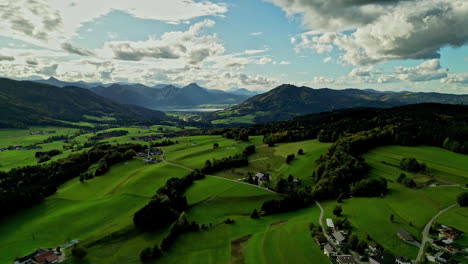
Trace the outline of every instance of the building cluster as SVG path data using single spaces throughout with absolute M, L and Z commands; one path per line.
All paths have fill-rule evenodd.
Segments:
M 435 222 L 431 229 L 431 234 L 433 238 L 431 243 L 433 248 L 437 250 L 432 254 L 426 253 L 426 258 L 430 261 L 436 263 L 448 263 L 447 254 L 455 254 L 464 250 L 455 241 L 464 233 L 455 228 L 443 225 L 436 223 Z
M 155 158 L 154 156 L 158 156 L 163 155 L 163 151 L 159 148 L 149 148 L 144 152 L 138 152 L 134 158 L 139 158 L 143 157 L 143 162 L 149 164 L 153 164 L 158 163 L 162 161 L 162 159 Z
M 42 149 L 42 147 L 37 145 L 33 145 L 25 146 L 24 147 L 20 145 L 11 145 L 13 146 L 9 146 L 6 148 L 0 148 L 0 152 L 10 151 L 15 150 L 27 150 Z
M 52 130 L 50 131 L 30 131 L 30 135 L 42 135 L 53 134 L 57 132 Z
M 327 242 L 322 244 L 324 254 L 335 261 L 332 263 L 364 263 L 361 261 L 357 261 L 356 258 L 362 259 L 362 256 L 357 255 L 343 254 L 343 251 L 347 252 L 348 244 L 348 233 L 338 229 L 331 218 L 326 218 L 326 224 L 327 228 L 330 232 L 331 236 L 327 238 Z M 369 264 L 381 264 L 385 263 L 406 264 L 412 264 L 411 260 L 402 256 L 393 257 L 394 256 L 388 256 L 384 257 L 383 253 L 384 249 L 374 241 L 370 241 L 365 251 Z M 413 236 L 403 229 L 399 229 L 397 232 L 397 236 L 406 241 L 414 241 Z M 390 259 L 384 259 L 392 257 Z
M 132 140 L 139 141 L 147 142 L 159 140 L 164 138 L 165 136 L 160 134 L 157 134 L 153 135 L 149 135 L 145 136 L 137 137 L 132 138 Z

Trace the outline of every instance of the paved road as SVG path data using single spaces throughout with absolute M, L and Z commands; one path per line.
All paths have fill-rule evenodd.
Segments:
M 455 204 L 438 212 L 426 225 L 423 230 L 422 235 L 422 240 L 418 254 L 417 259 L 416 257 L 416 262 L 419 262 L 421 259 L 424 253 L 424 250 L 425 244 L 431 240 L 429 237 L 429 232 L 430 228 L 432 225 L 433 221 L 435 221 L 439 216 L 447 211 L 452 208 L 458 205 L 456 204 Z
M 245 182 L 233 180 L 222 177 L 211 175 L 207 175 L 205 176 L 216 178 L 233 182 L 241 184 L 245 184 L 250 186 L 262 189 L 272 193 L 278 194 L 282 195 L 270 189 L 256 185 L 250 184 Z M 177 167 L 190 171 L 194 171 L 195 170 L 181 165 L 169 162 L 164 158 L 165 154 L 163 151 L 162 160 L 163 162 L 169 165 Z

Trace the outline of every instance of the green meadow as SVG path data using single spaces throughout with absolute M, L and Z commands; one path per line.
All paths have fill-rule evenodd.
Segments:
M 36 152 L 50 151 L 54 149 L 63 150 L 64 142 L 58 141 L 48 143 L 41 143 L 48 137 L 60 135 L 73 135 L 78 129 L 73 128 L 53 127 L 33 127 L 29 129 L 0 129 L 0 148 L 5 148 L 11 145 L 17 145 L 26 146 L 40 143 L 39 145 L 43 149 L 21 150 L 15 150 L 0 152 L 0 170 L 5 171 L 17 167 L 37 164 L 38 159 L 34 157 Z M 31 135 L 29 131 L 56 131 L 56 133 L 43 135 Z M 51 158 L 54 160 L 68 156 L 72 151 L 63 151 L 63 153 Z
M 268 147 L 267 145 L 258 143 L 256 151 L 249 159 L 249 166 L 219 173 L 217 175 L 233 179 L 237 179 L 245 177 L 250 172 L 256 173 L 260 171 L 264 171 L 269 172 L 274 179 L 285 178 L 290 174 L 303 180 L 303 185 L 313 185 L 312 176 L 316 164 L 315 161 L 320 157 L 331 144 L 319 142 L 318 140 L 308 140 L 299 142 L 278 144 L 274 147 Z M 295 154 L 296 158 L 290 164 L 286 164 L 286 157 L 290 154 Z M 297 153 L 299 149 L 303 149 L 305 155 L 298 155 Z
M 389 192 L 384 198 L 359 198 L 345 199 L 342 205 L 343 209 L 343 214 L 351 223 L 354 231 L 361 239 L 365 239 L 369 236 L 378 243 L 396 255 L 402 255 L 414 259 L 418 253 L 418 248 L 399 239 L 396 235 L 396 230 L 401 227 L 411 233 L 417 240 L 421 241 L 421 232 L 428 221 L 441 210 L 456 203 L 456 196 L 464 190 L 459 187 L 425 187 L 413 189 L 408 188 L 396 182 L 396 180 L 400 173 L 406 173 L 409 177 L 422 178 L 430 178 L 435 183 L 442 182 L 446 184 L 462 183 L 468 176 L 468 164 L 464 155 L 454 153 L 438 148 L 422 146 L 418 147 L 387 146 L 374 149 L 363 156 L 369 166 L 369 177 L 383 177 L 388 180 Z M 413 174 L 401 170 L 394 165 L 398 165 L 400 160 L 405 157 L 414 157 L 426 163 L 432 176 Z M 439 218 L 442 220 L 447 218 L 453 220 L 452 224 L 462 230 L 468 230 L 468 223 L 466 219 L 468 208 L 458 208 L 457 217 L 447 217 L 453 214 L 451 210 Z M 326 217 L 334 218 L 332 212 L 337 203 L 333 201 L 325 202 Z M 391 214 L 395 215 L 393 224 L 390 219 Z M 387 164 L 382 163 L 384 160 Z

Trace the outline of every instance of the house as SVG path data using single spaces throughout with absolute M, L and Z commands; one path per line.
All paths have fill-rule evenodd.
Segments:
M 383 257 L 379 255 L 375 256 L 369 256 L 369 264 L 382 264 L 383 262 Z
M 439 238 L 445 238 L 449 239 L 453 241 L 457 239 L 461 234 L 462 233 L 458 230 L 452 227 L 444 227 L 439 234 Z
M 397 236 L 401 239 L 405 240 L 406 241 L 414 240 L 413 236 L 408 232 L 405 230 L 401 228 L 400 227 L 397 231 Z
M 334 236 L 335 242 L 337 245 L 341 245 L 345 244 L 346 238 L 343 234 L 342 232 L 336 231 L 332 233 L 333 238 Z
M 298 178 L 294 178 L 296 179 L 293 179 L 293 183 L 298 184 L 296 185 L 300 185 L 302 182 L 302 180 Z
M 334 229 L 335 227 L 332 219 L 331 218 L 327 218 L 326 221 L 327 227 Z
M 257 173 L 254 177 L 258 179 L 259 182 L 268 182 L 272 179 L 271 178 L 268 174 L 269 173 L 264 172 L 260 172 L 258 173 Z
M 340 264 L 354 264 L 356 263 L 353 256 L 349 255 L 338 255 L 336 261 Z
M 143 162 L 147 164 L 152 164 L 156 163 L 156 160 L 150 157 L 145 157 L 144 159 L 143 157 Z
M 373 252 L 377 251 L 379 248 L 378 244 L 373 241 L 371 241 L 368 245 L 369 250 Z
M 55 252 L 51 250 L 48 250 L 44 252 L 35 256 L 34 259 L 38 264 L 57 263 L 58 263 L 58 256 Z
M 402 256 L 398 256 L 397 258 L 396 256 L 395 263 L 398 264 L 412 264 L 411 260 L 409 260 L 409 259 Z
M 324 254 L 328 256 L 328 257 L 332 257 L 336 256 L 336 251 L 333 246 L 328 243 L 324 246 Z
M 426 258 L 431 262 L 438 263 L 447 263 L 448 261 L 444 258 L 441 256 L 445 253 L 443 252 L 439 252 L 437 253 L 433 256 L 432 256 L 428 254 L 426 254 Z
M 60 252 L 53 251 L 52 249 L 39 249 L 34 252 L 24 257 L 18 258 L 16 258 L 14 264 L 50 264 L 59 263 L 61 262 L 59 258 Z

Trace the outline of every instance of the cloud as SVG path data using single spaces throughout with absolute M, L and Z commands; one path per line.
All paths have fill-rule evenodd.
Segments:
M 35 66 L 40 64 L 39 63 L 36 59 L 32 58 L 30 58 L 26 60 L 26 63 L 29 65 Z
M 331 62 L 332 61 L 332 57 L 327 57 L 325 58 L 324 58 L 323 62 L 326 63 Z
M 244 53 L 250 55 L 261 53 L 267 52 L 269 50 L 267 49 L 259 49 L 255 50 L 245 50 Z
M 61 46 L 61 48 L 69 53 L 78 55 L 83 56 L 96 56 L 96 54 L 89 50 L 78 47 L 75 46 L 69 43 L 62 43 Z
M 4 55 L 0 54 L 0 61 L 12 61 L 16 59 L 12 56 Z
M 315 76 L 312 81 L 313 83 L 318 84 L 329 84 L 337 82 L 335 80 L 335 79 L 327 77 L 321 76 Z
M 432 59 L 424 62 L 415 67 L 403 67 L 399 66 L 395 67 L 395 71 L 399 79 L 404 81 L 417 82 L 425 81 L 438 80 L 447 77 L 448 73 L 446 69 L 441 68 L 439 59 Z
M 282 61 L 278 64 L 283 65 L 289 65 L 292 63 L 288 61 Z
M 395 76 L 387 75 L 383 75 L 385 76 L 379 76 L 376 81 L 378 82 L 376 83 L 393 83 L 400 82 L 400 79 Z
M 439 50 L 447 46 L 459 47 L 468 44 L 468 2 L 461 0 L 384 0 L 365 1 L 353 0 L 348 1 L 338 0 L 269 0 L 279 6 L 289 15 L 301 14 L 304 27 L 320 32 L 322 36 L 311 36 L 303 33 L 294 43 L 297 50 L 311 50 L 318 53 L 324 53 L 329 52 L 335 47 L 345 52 L 341 57 L 344 62 L 354 65 L 369 65 L 379 63 L 387 60 L 408 59 L 432 59 L 440 57 Z
M 133 61 L 139 61 L 145 58 L 164 59 L 177 59 L 184 58 L 191 64 L 198 64 L 210 56 L 221 55 L 224 51 L 224 47 L 220 42 L 216 35 L 217 34 L 200 36 L 201 32 L 203 28 L 211 27 L 215 25 L 214 21 L 207 19 L 193 25 L 186 31 L 179 31 L 167 32 L 162 35 L 160 39 L 151 38 L 145 41 L 118 41 L 108 42 L 104 45 L 113 55 L 114 59 Z
M 358 68 L 354 68 L 348 75 L 350 77 L 366 77 L 371 75 L 373 68 L 374 67 L 362 67 Z
M 263 32 L 251 32 L 253 33 L 249 33 L 249 35 L 254 36 L 258 36 L 263 34 Z
M 442 79 L 441 82 L 446 83 L 453 83 L 464 84 L 468 84 L 468 73 L 460 73 L 458 74 L 449 74 L 447 77 L 447 78 Z
M 46 47 L 52 45 L 57 47 L 63 42 L 68 42 L 71 38 L 75 37 L 78 30 L 84 23 L 93 21 L 114 11 L 120 11 L 128 14 L 136 18 L 147 19 L 176 23 L 200 17 L 213 16 L 221 16 L 228 11 L 226 4 L 209 1 L 181 0 L 160 0 L 156 1 L 146 0 L 137 0 L 133 1 L 123 0 L 82 0 L 73 2 L 60 0 L 5 0 L 0 5 L 0 35 L 23 40 L 27 42 Z

